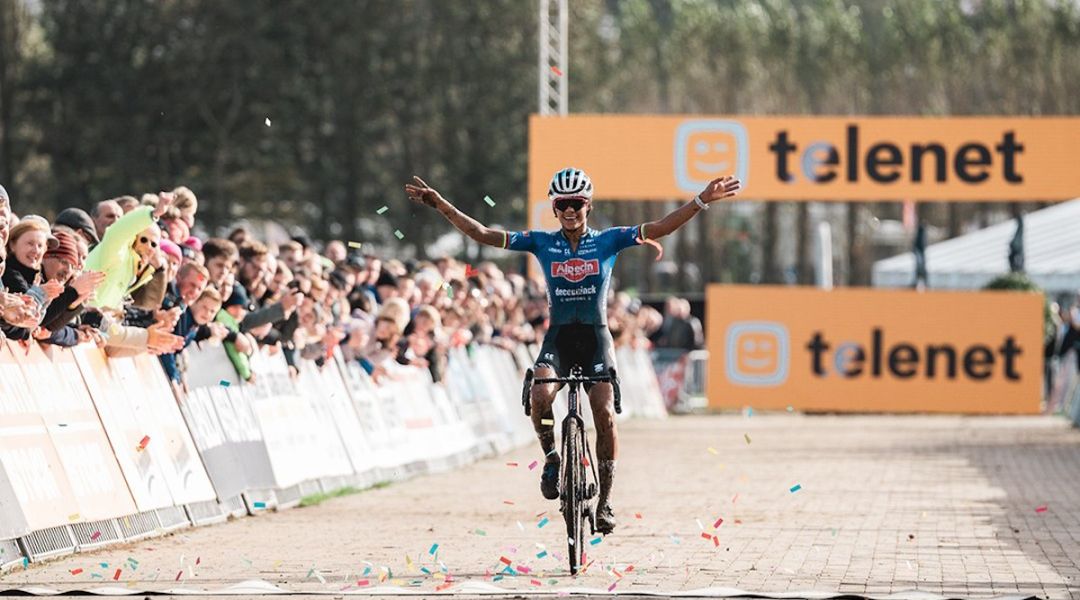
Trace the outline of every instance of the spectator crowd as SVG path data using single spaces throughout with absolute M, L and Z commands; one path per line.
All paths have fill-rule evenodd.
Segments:
M 223 344 L 240 380 L 254 379 L 249 360 L 254 352 L 282 353 L 294 372 L 304 360 L 322 365 L 337 349 L 346 360 L 357 362 L 376 379 L 403 377 L 425 368 L 436 382 L 443 378 L 449 348 L 474 344 L 509 346 L 540 341 L 547 327 L 548 311 L 544 278 L 504 272 L 488 261 L 473 267 L 448 257 L 418 261 L 393 259 L 335 240 L 320 248 L 303 234 L 274 246 L 261 242 L 245 228 L 236 228 L 223 238 L 199 236 L 197 196 L 187 187 L 139 197 L 125 196 L 59 212 L 51 222 L 38 215 L 16 215 L 16 206 L 0 186 L 0 336 L 16 342 L 67 346 L 94 342 L 110 356 L 156 355 L 177 392 L 187 387 L 185 349 L 202 344 Z M 620 292 L 609 301 L 609 322 L 616 344 L 648 348 L 655 340 L 694 335 L 678 327 L 682 304 L 673 320 Z

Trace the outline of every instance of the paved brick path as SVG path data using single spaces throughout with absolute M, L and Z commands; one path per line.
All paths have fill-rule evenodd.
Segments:
M 111 578 L 117 567 L 123 568 L 119 583 L 158 589 L 171 587 L 184 559 L 181 585 L 214 587 L 257 578 L 299 590 L 338 590 L 362 578 L 366 560 L 375 567 L 365 578 L 376 584 L 381 565 L 390 566 L 398 586 L 421 579 L 420 589 L 432 591 L 442 580 L 419 572 L 420 566 L 438 574 L 441 566 L 428 552 L 437 543 L 437 556 L 457 580 L 485 580 L 485 572 L 501 568 L 500 556 L 531 571 L 493 583 L 510 588 L 532 590 L 579 586 L 627 591 L 656 589 L 670 591 L 721 586 L 764 592 L 819 591 L 875 594 L 915 589 L 954 596 L 988 596 L 1022 592 L 1053 598 L 1080 598 L 1080 433 L 1058 418 L 856 417 L 819 417 L 772 415 L 673 418 L 662 422 L 635 422 L 624 425 L 615 501 L 621 524 L 615 535 L 588 549 L 597 562 L 575 582 L 562 570 L 566 544 L 556 504 L 538 496 L 538 472 L 526 468 L 539 452 L 530 448 L 456 472 L 429 476 L 306 508 L 273 513 L 37 565 L 5 575 L 0 584 L 32 583 L 64 588 L 103 584 L 92 572 Z M 720 516 L 717 544 L 702 537 Z M 139 561 L 137 571 L 122 563 L 129 557 Z M 551 519 L 544 528 L 536 527 L 544 515 Z

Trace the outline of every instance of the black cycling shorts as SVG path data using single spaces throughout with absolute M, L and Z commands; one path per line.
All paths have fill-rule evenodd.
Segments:
M 574 366 L 581 367 L 583 376 L 594 376 L 606 374 L 610 368 L 615 368 L 615 361 L 613 341 L 607 325 L 579 324 L 569 324 L 558 326 L 552 326 L 546 333 L 534 367 L 548 366 L 554 369 L 559 377 L 567 377 Z M 585 384 L 586 392 L 592 384 Z

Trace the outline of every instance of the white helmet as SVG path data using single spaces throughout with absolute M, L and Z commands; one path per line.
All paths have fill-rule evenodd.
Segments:
M 557 198 L 571 196 L 582 197 L 591 200 L 593 192 L 593 187 L 590 179 L 584 171 L 572 167 L 568 167 L 556 173 L 550 183 L 548 193 L 549 201 Z

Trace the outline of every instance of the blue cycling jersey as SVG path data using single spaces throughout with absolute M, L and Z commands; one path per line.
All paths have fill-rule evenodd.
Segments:
M 504 247 L 513 250 L 530 252 L 538 259 L 547 282 L 551 327 L 575 323 L 605 325 L 606 321 L 606 299 L 611 275 L 618 252 L 628 247 L 642 243 L 641 226 L 608 228 L 602 231 L 587 228 L 574 251 L 561 231 L 530 231 L 509 233 Z

